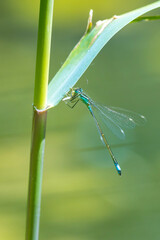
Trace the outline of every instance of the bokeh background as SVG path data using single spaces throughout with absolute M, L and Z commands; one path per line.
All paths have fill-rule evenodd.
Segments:
M 160 232 L 159 224 L 160 220 L 160 124 L 159 97 L 160 87 L 159 46 L 160 32 L 160 21 L 131 24 L 126 27 L 110 41 L 79 81 L 77 86 L 83 88 L 95 101 L 111 106 L 119 106 L 145 115 L 147 119 L 146 126 L 138 127 L 133 131 L 127 131 L 124 142 L 116 138 L 105 129 L 105 132 L 122 169 L 122 177 L 118 176 L 107 152 L 102 145 L 92 118 L 83 104 L 79 104 L 72 110 L 61 102 L 55 109 L 51 109 L 48 114 L 42 197 L 40 233 L 40 240 L 94 240 L 104 239 L 115 240 L 143 240 L 159 240 Z M 29 165 L 30 143 L 35 66 L 37 32 L 39 1 L 23 0 L 0 1 L 0 154 L 0 239 L 11 240 L 19 240 L 24 239 L 26 211 Z M 90 8 L 94 9 L 94 17 L 93 22 L 132 10 L 152 2 L 148 0 L 134 1 L 80 0 L 55 0 L 53 34 L 50 74 L 50 80 L 63 63 L 69 53 L 85 31 L 88 14 Z

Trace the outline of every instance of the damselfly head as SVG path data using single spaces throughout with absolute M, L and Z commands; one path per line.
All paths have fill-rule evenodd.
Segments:
M 73 101 L 77 98 L 82 94 L 83 90 L 82 88 L 72 88 L 71 91 L 70 101 Z
M 77 88 L 73 91 L 75 91 L 75 93 L 79 94 L 83 92 L 83 89 L 81 88 Z

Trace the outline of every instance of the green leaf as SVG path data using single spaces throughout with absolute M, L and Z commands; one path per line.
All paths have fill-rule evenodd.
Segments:
M 147 21 L 160 20 L 160 15 L 157 15 L 153 16 L 149 16 L 139 17 L 132 21 L 132 23 L 137 22 L 143 21 Z
M 114 16 L 113 18 L 102 21 L 98 21 L 92 31 L 91 29 L 92 23 L 92 11 L 90 11 L 89 20 L 88 19 L 87 29 L 84 35 L 79 42 L 72 51 L 63 65 L 52 80 L 49 85 L 48 92 L 48 109 L 58 104 L 69 90 L 73 87 L 83 74 L 96 56 L 108 41 L 120 30 L 129 23 L 135 19 L 148 12 L 159 7 L 160 7 L 160 0 L 154 3 L 127 13 L 119 16 Z

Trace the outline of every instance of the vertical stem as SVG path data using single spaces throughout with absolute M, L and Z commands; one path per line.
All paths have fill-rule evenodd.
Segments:
M 44 157 L 45 139 L 46 123 L 47 111 L 41 112 L 37 112 L 35 109 L 33 115 L 32 137 L 31 151 L 30 164 L 30 174 L 29 181 L 28 202 L 27 216 L 26 235 L 26 240 L 38 240 L 39 230 L 40 213 L 41 195 L 42 178 L 43 172 L 43 159 Z
M 40 7 L 39 22 L 38 33 L 37 52 L 36 67 L 35 82 L 34 97 L 33 119 L 32 130 L 32 142 L 31 147 L 30 166 L 29 181 L 28 202 L 27 211 L 26 234 L 26 240 L 38 240 L 39 236 L 40 208 L 41 200 L 42 174 L 43 176 L 43 163 L 45 144 L 46 121 L 47 117 L 46 102 L 47 104 L 47 90 L 48 84 L 49 66 L 50 56 L 51 36 L 52 28 L 53 8 L 54 0 L 40 0 Z
M 39 25 L 38 32 L 37 52 L 36 67 L 35 81 L 34 98 L 34 106 L 38 109 L 43 109 L 46 107 L 47 95 L 48 79 L 50 55 L 51 36 L 52 28 L 53 8 L 54 0 L 41 0 L 40 3 Z

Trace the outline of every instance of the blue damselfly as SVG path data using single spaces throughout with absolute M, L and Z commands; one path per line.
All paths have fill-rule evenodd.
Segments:
M 110 108 L 106 106 L 98 104 L 95 102 L 88 96 L 84 93 L 82 88 L 71 89 L 71 94 L 64 98 L 63 101 L 64 101 L 72 108 L 77 104 L 80 99 L 87 107 L 89 111 L 94 119 L 95 122 L 102 142 L 107 148 L 119 175 L 121 175 L 121 169 L 111 149 L 99 123 L 95 114 L 97 111 L 97 113 L 101 118 L 104 123 L 114 134 L 120 138 L 124 138 L 125 137 L 125 133 L 123 129 L 124 128 L 133 128 L 137 125 L 141 125 L 145 123 L 146 120 L 144 116 L 121 108 L 112 107 Z

